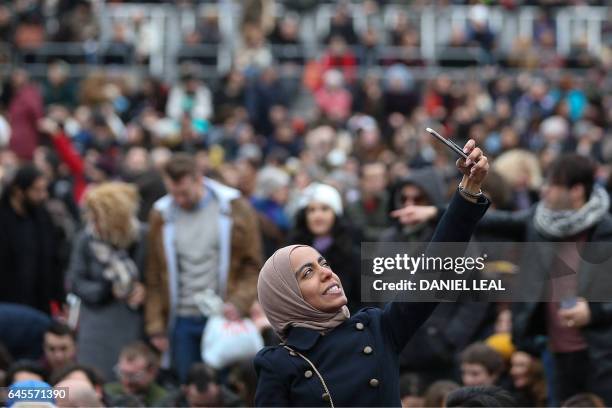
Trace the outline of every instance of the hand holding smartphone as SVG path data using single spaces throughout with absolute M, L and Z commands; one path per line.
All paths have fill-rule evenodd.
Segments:
M 475 141 L 471 139 L 466 143 L 465 148 L 466 152 L 460 147 L 449 139 L 443 137 L 434 130 L 430 128 L 426 128 L 426 130 L 460 157 L 456 162 L 456 166 L 463 176 L 459 186 L 460 191 L 466 196 L 470 197 L 470 200 L 478 199 L 482 194 L 481 185 L 488 172 L 489 167 L 488 160 L 480 148 L 477 147 Z

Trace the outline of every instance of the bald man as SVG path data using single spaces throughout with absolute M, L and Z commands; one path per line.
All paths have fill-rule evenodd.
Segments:
M 66 379 L 56 384 L 54 388 L 57 389 L 66 389 L 66 398 L 56 398 L 56 405 L 59 407 L 102 407 L 104 406 L 100 400 L 93 386 L 88 382 L 81 379 Z

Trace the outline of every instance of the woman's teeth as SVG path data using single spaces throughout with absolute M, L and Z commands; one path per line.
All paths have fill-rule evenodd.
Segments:
M 341 290 L 339 286 L 337 285 L 333 285 L 324 292 L 324 294 L 336 294 L 341 292 Z

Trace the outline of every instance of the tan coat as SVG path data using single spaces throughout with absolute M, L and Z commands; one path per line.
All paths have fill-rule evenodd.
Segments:
M 232 220 L 229 269 L 226 286 L 226 301 L 231 302 L 245 315 L 256 298 L 258 274 L 262 264 L 261 253 L 262 255 L 260 232 L 256 214 L 248 202 L 242 198 L 238 198 L 231 201 L 231 216 Z M 147 291 L 145 306 L 145 330 L 148 335 L 163 334 L 167 332 L 171 317 L 171 301 L 169 275 L 163 236 L 164 219 L 161 213 L 154 208 L 149 215 L 149 247 L 145 280 Z

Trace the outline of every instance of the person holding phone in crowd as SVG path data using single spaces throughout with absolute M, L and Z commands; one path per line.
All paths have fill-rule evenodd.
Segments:
M 279 346 L 263 348 L 254 359 L 259 380 L 255 400 L 256 406 L 305 406 L 309 405 L 368 406 L 400 406 L 399 391 L 399 354 L 403 347 L 436 307 L 438 303 L 416 303 L 390 302 L 383 308 L 365 308 L 351 316 L 346 306 L 347 302 L 340 280 L 317 250 L 307 245 L 293 245 L 279 249 L 264 264 L 258 279 L 258 296 L 265 313 L 282 342 Z M 437 227 L 431 242 L 467 242 L 478 221 L 487 210 L 490 201 L 481 193 L 480 188 L 489 168 L 488 160 L 471 139 L 462 149 L 469 157 L 457 160 L 457 166 L 464 177 Z

